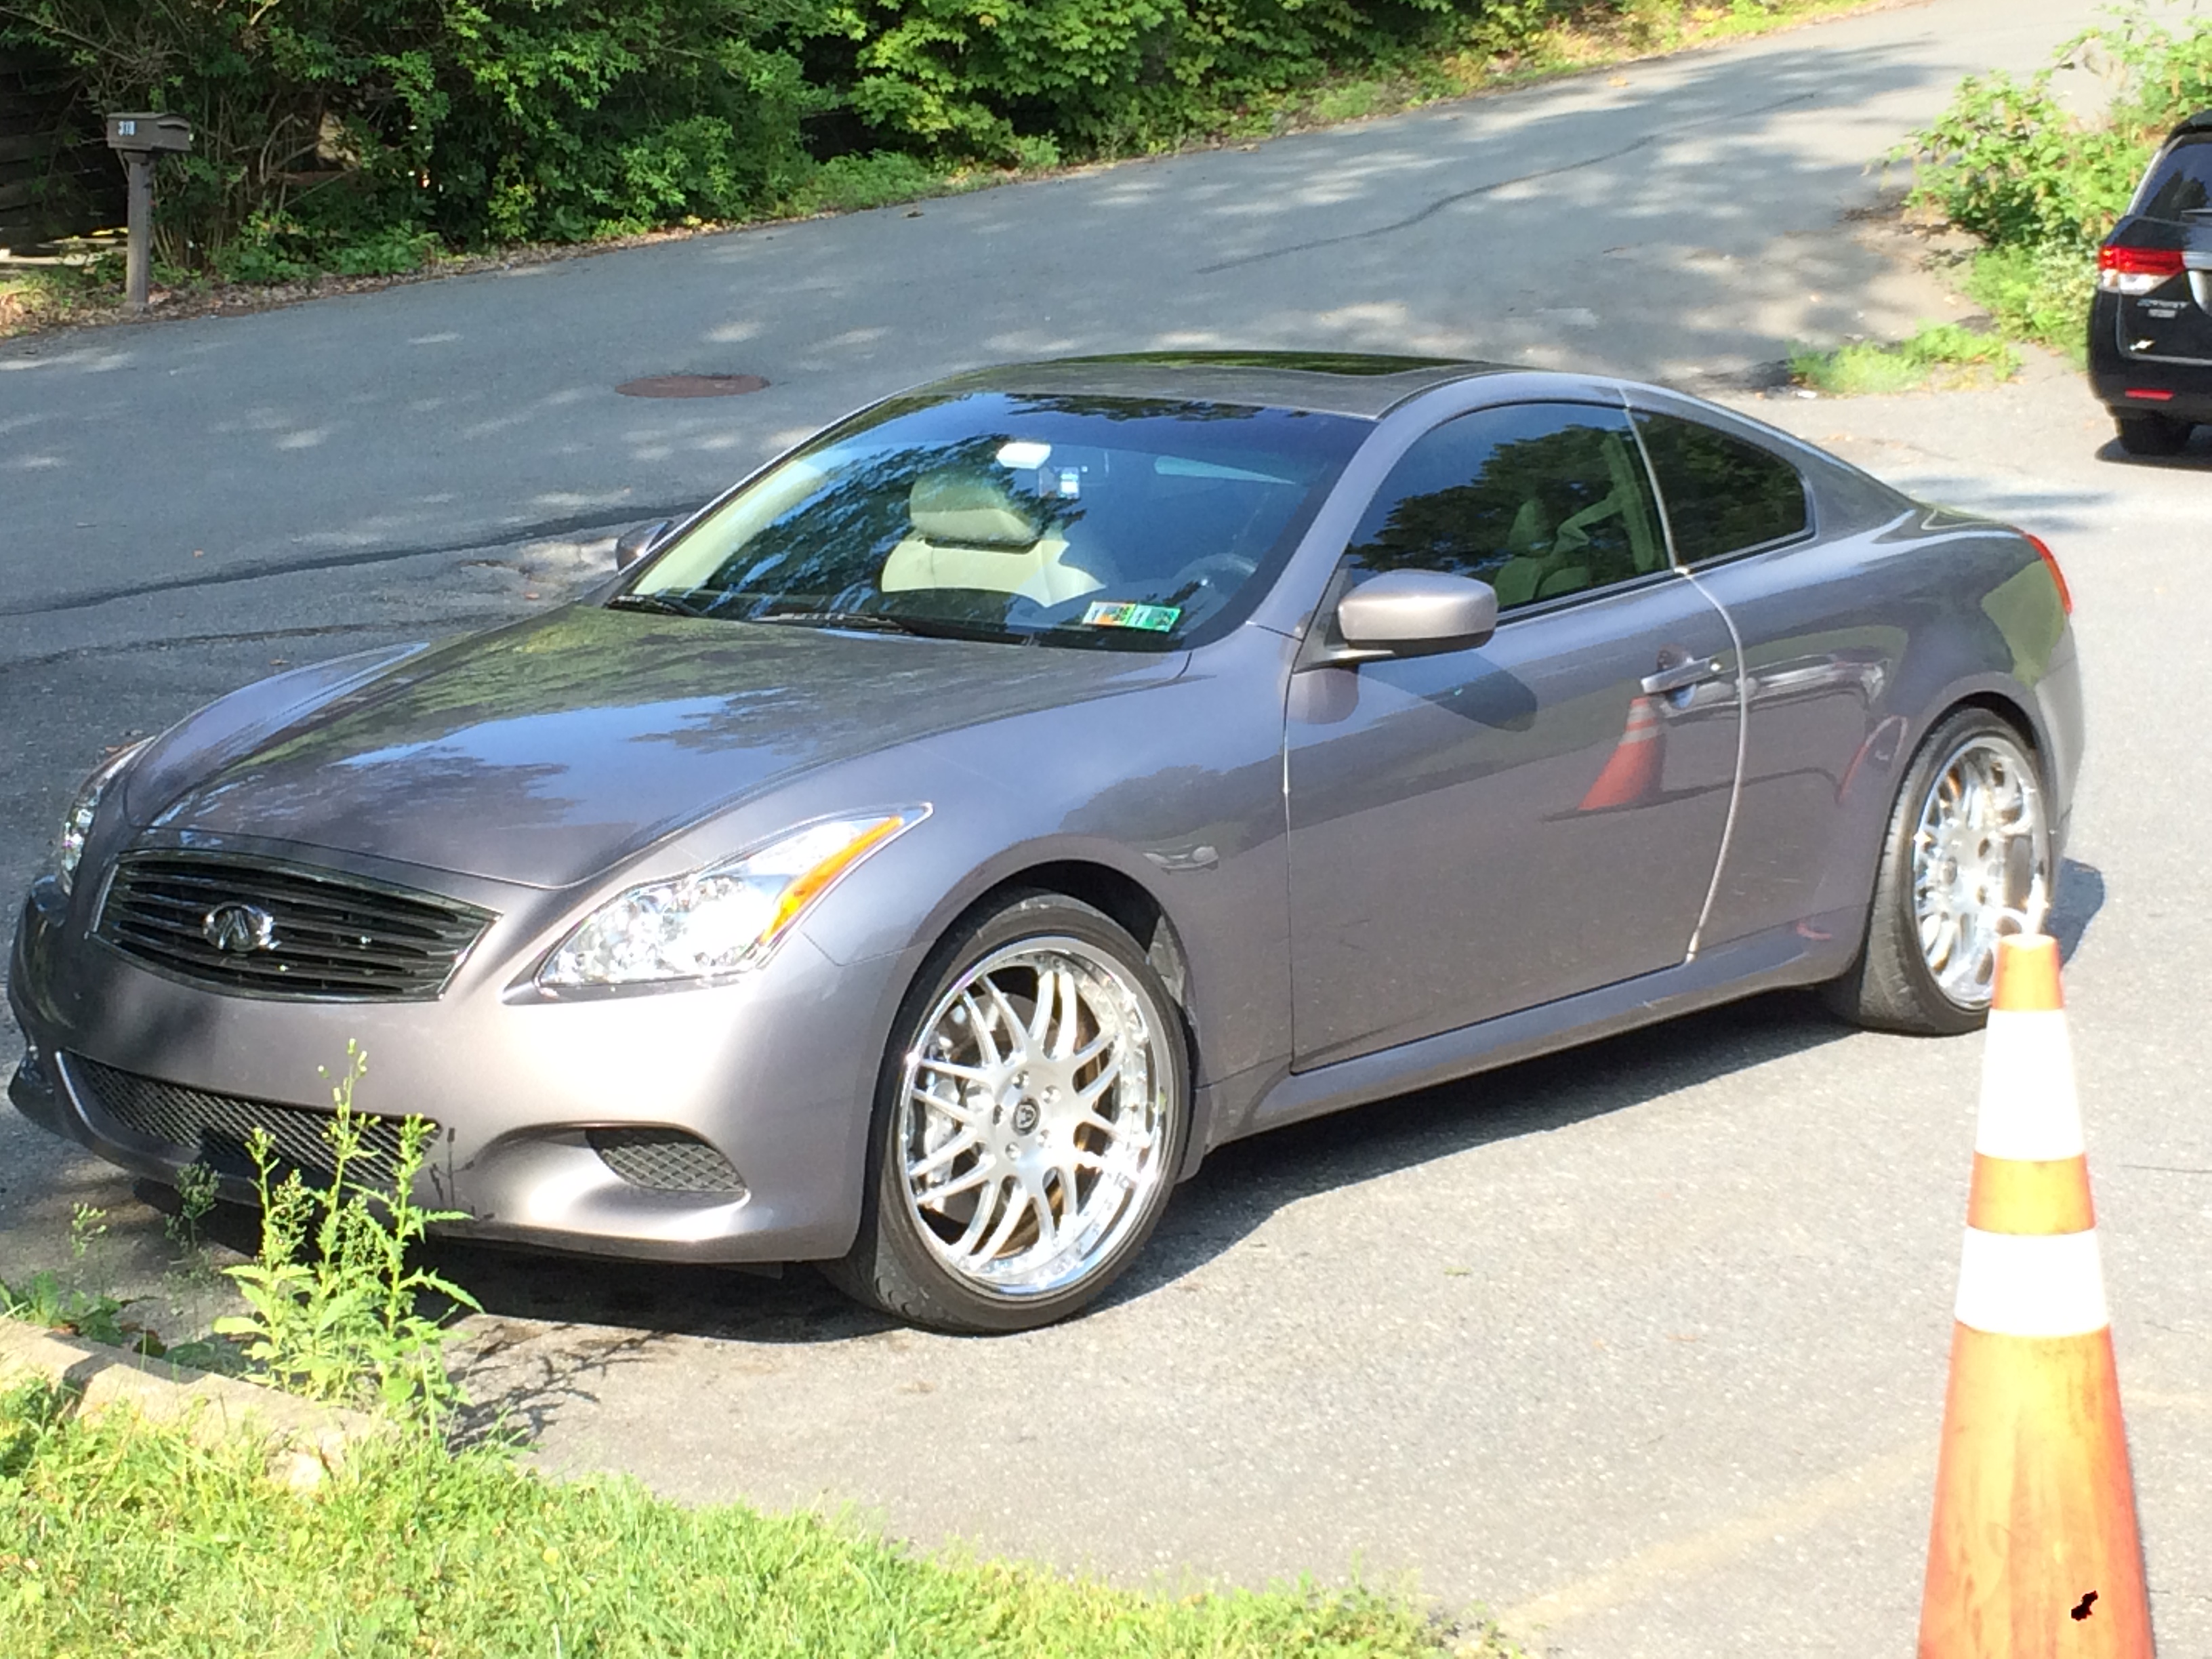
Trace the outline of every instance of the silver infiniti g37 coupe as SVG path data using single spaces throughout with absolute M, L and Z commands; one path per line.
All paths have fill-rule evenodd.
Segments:
M 1115 1279 L 1208 1148 L 1254 1132 L 1776 986 L 1821 985 L 1846 1017 L 1898 1030 L 1959 1033 L 1983 1018 L 1996 936 L 2037 921 L 2048 899 L 2083 738 L 2069 596 L 2047 548 L 2013 528 L 1920 505 L 1803 443 L 1690 398 L 1608 380 L 1421 360 L 1248 354 L 1065 360 L 967 374 L 884 401 L 832 427 L 677 526 L 640 533 L 607 587 L 545 616 L 452 643 L 365 653 L 250 685 L 100 767 L 70 806 L 55 866 L 31 891 L 10 960 L 9 997 L 30 1046 L 9 1095 L 35 1121 L 156 1179 L 198 1161 L 245 1198 L 243 1138 L 258 1125 L 302 1166 L 320 1157 L 318 1068 L 357 1037 L 374 1055 L 374 1133 L 415 1113 L 439 1125 L 427 1196 L 468 1214 L 453 1231 L 572 1250 L 702 1261 L 816 1261 L 855 1297 L 945 1329 L 1009 1331 L 1067 1316 Z

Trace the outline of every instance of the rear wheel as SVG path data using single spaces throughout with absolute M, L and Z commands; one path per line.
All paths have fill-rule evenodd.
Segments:
M 2193 422 L 2156 413 L 2133 413 L 2114 416 L 2121 447 L 2130 454 L 2146 456 L 2166 456 L 2178 453 L 2188 445 L 2193 428 Z
M 2052 890 L 2053 871 L 2045 793 L 2037 762 L 2014 727 L 1988 710 L 1966 708 L 1944 720 L 1923 744 L 1909 767 L 1891 816 L 1864 943 L 1852 970 L 1826 988 L 1831 1006 L 1847 1018 L 1874 1029 L 1950 1036 L 1981 1026 L 1991 1000 L 1997 939 L 2040 925 Z
M 1006 1332 L 1040 1327 L 1073 1314 L 1103 1293 L 1148 1238 L 1170 1195 L 1188 1131 L 1191 1089 L 1180 1013 L 1142 947 L 1103 912 L 1061 895 L 1034 894 L 1018 899 L 939 948 L 907 998 L 884 1062 L 875 1112 L 864 1219 L 851 1253 L 823 1271 L 856 1298 L 918 1323 L 960 1332 Z

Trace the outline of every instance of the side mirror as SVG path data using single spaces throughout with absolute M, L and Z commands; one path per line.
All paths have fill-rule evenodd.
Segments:
M 656 549 L 676 526 L 673 520 L 663 519 L 635 526 L 623 533 L 615 543 L 615 562 L 617 570 L 626 570 Z
M 1338 660 L 1388 655 L 1415 655 L 1478 647 L 1494 634 L 1498 618 L 1498 596 L 1490 584 L 1462 576 L 1432 571 L 1404 570 L 1382 573 L 1353 588 L 1338 603 L 1336 626 L 1348 649 Z

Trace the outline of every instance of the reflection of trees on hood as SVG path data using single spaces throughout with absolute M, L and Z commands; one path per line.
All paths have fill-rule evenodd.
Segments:
M 259 758 L 338 757 L 367 749 L 424 743 L 474 724 L 592 708 L 635 706 L 684 696 L 711 696 L 754 682 L 765 690 L 775 671 L 729 635 L 665 619 L 610 612 L 579 605 L 489 634 L 467 638 L 418 655 L 319 710 L 306 723 L 261 750 Z M 781 641 L 759 641 L 771 657 Z
M 477 826 L 489 834 L 511 835 L 563 826 L 581 804 L 554 787 L 567 769 L 554 763 L 494 765 L 464 752 L 431 748 L 410 756 L 404 768 L 356 769 L 342 791 L 333 791 L 313 748 L 289 744 L 235 761 L 214 779 L 182 796 L 157 823 L 175 816 L 202 822 L 222 816 L 239 797 L 241 820 L 280 827 L 286 838 L 314 844 L 374 848 L 389 839 L 388 826 L 404 823 Z
M 576 606 L 520 626 L 425 653 L 324 709 L 254 755 L 252 763 L 334 763 L 377 750 L 436 744 L 478 725 L 671 703 L 665 724 L 631 739 L 708 750 L 741 747 L 814 751 L 866 745 L 926 717 L 928 730 L 1076 697 L 1127 674 L 1152 677 L 1130 659 L 954 641 L 862 641 Z M 580 748 L 596 740 L 587 726 L 568 739 Z

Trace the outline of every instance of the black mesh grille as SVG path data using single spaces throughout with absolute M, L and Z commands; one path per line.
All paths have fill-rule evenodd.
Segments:
M 245 1144 L 253 1127 L 267 1130 L 281 1167 L 299 1169 L 309 1176 L 328 1175 L 332 1152 L 323 1132 L 332 1115 L 326 1111 L 220 1094 L 146 1078 L 73 1056 L 67 1066 L 86 1103 L 126 1130 L 172 1149 L 181 1160 L 202 1164 L 220 1173 L 251 1177 L 255 1171 Z M 367 1149 L 381 1155 L 386 1170 L 400 1143 L 400 1119 L 356 1113 Z
M 717 1150 L 684 1131 L 665 1128 L 608 1128 L 586 1131 L 587 1142 L 608 1166 L 634 1185 L 658 1190 L 742 1194 L 747 1190 L 738 1171 Z
M 140 962 L 186 979 L 265 997 L 351 1000 L 434 1000 L 491 919 L 489 913 L 454 901 L 389 888 L 337 872 L 308 870 L 234 856 L 198 853 L 135 853 L 121 860 L 101 910 L 98 935 Z M 210 936 L 226 909 L 233 914 L 233 949 L 221 948 Z

